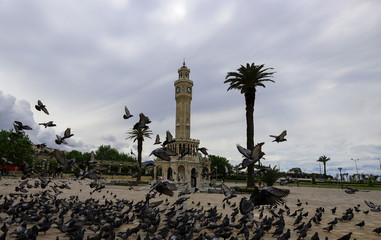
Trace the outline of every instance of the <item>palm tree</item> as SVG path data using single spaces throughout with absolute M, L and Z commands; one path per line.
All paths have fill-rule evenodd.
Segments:
M 330 160 L 330 158 L 325 156 L 324 154 L 322 157 L 321 155 L 317 161 L 318 162 L 322 162 L 324 167 L 324 175 L 326 178 L 326 162 Z
M 254 147 L 254 107 L 257 87 L 265 87 L 264 82 L 270 81 L 271 82 L 275 82 L 271 78 L 275 72 L 268 71 L 274 68 L 264 68 L 264 64 L 260 65 L 251 64 L 247 63 L 246 66 L 241 65 L 241 67 L 236 70 L 239 72 L 228 72 L 225 79 L 224 83 L 229 83 L 230 85 L 227 91 L 234 89 L 240 90 L 241 94 L 244 94 L 246 107 L 246 130 L 247 144 L 246 148 L 252 150 Z M 248 174 L 247 187 L 252 187 L 255 185 L 254 176 L 254 164 L 248 165 Z
M 133 139 L 133 142 L 137 141 L 138 153 L 138 160 L 137 177 L 137 181 L 141 181 L 141 174 L 142 154 L 143 142 L 145 137 L 152 138 L 149 136 L 153 133 L 152 132 L 149 128 L 136 128 L 138 129 L 133 129 L 126 133 L 129 135 L 126 139 Z

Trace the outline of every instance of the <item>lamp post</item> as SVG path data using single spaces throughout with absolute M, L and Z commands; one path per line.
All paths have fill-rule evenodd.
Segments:
M 358 178 L 359 180 L 360 178 L 360 174 L 359 176 L 357 165 L 357 161 L 359 161 L 359 159 L 355 159 L 351 158 L 351 160 L 355 162 L 356 170 Z
M 217 181 L 217 165 L 215 166 L 216 172 L 216 183 Z
M 338 168 L 340 172 L 340 178 L 341 188 L 343 189 L 342 175 L 341 170 L 342 172 L 342 168 L 340 167 Z

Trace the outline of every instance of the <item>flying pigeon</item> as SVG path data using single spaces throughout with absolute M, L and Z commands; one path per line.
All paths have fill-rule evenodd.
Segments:
M 145 125 L 151 123 L 150 119 L 147 117 L 142 113 L 140 113 L 139 116 L 139 122 L 136 123 L 133 128 L 134 130 L 139 129 L 143 129 L 141 128 L 145 129 L 149 127 Z
M 224 197 L 223 202 L 235 197 L 237 197 L 237 195 L 233 193 L 233 191 L 227 186 L 223 183 L 222 182 L 221 187 L 225 196 L 225 199 Z
M 184 148 L 183 150 L 182 148 L 182 150 L 179 157 L 178 156 L 178 160 L 182 159 L 185 155 L 189 155 L 189 150 Z
M 167 145 L 167 144 L 175 142 L 175 140 L 173 138 L 172 133 L 171 135 L 170 131 L 167 130 L 166 133 L 166 138 L 162 145 L 163 146 Z
M 202 152 L 204 155 L 208 155 L 208 154 L 207 150 L 209 150 L 204 147 L 200 147 L 202 148 L 198 148 L 197 150 Z
M 124 119 L 128 119 L 132 117 L 134 116 L 132 115 L 131 115 L 126 105 L 125 108 L 125 114 L 123 116 Z
M 64 138 L 58 135 L 56 135 L 56 138 L 55 143 L 58 144 L 63 144 L 61 143 L 66 144 L 68 143 L 64 140 Z
M 276 138 L 272 141 L 274 142 L 278 142 L 277 143 L 285 141 L 287 141 L 287 139 L 285 139 L 285 137 L 287 133 L 287 132 L 285 129 L 281 134 L 277 136 L 275 135 L 270 135 L 270 137 Z
M 39 123 L 39 125 L 43 125 L 45 128 L 50 127 L 54 127 L 57 125 L 52 122 L 54 121 L 49 121 L 45 123 Z
M 41 110 L 48 115 L 49 115 L 49 114 L 48 110 L 47 110 L 45 105 L 39 100 L 38 99 L 37 105 L 35 105 L 36 110 L 41 111 Z
M 260 192 L 257 186 L 254 186 L 254 192 L 251 194 L 250 199 L 253 202 L 254 206 L 263 205 L 277 205 L 283 202 L 282 199 L 283 198 L 289 195 L 290 191 L 288 190 L 281 189 L 274 187 L 270 186 L 264 187 Z
M 174 156 L 178 155 L 172 150 L 166 147 L 161 147 L 163 148 L 158 148 L 153 150 L 149 156 L 153 155 L 163 160 L 170 161 L 171 161 L 170 156 Z
M 238 144 L 237 143 L 237 148 L 240 153 L 245 157 L 242 162 L 242 168 L 245 168 L 251 164 L 254 164 L 262 158 L 265 154 L 266 153 L 262 152 L 261 148 L 264 144 L 264 142 L 260 142 L 262 143 L 258 143 L 254 148 L 253 151 L 252 151 L 248 149 L 244 148 Z
M 173 191 L 177 190 L 177 188 L 174 182 L 169 180 L 165 180 L 157 183 L 152 186 L 150 192 L 154 190 L 155 190 L 161 194 L 159 195 L 164 194 L 170 196 L 174 196 L 174 192 Z
M 71 128 L 67 128 L 64 133 L 64 138 L 63 136 L 64 139 L 69 138 L 75 135 L 73 134 L 71 134 Z
M 246 198 L 247 197 L 243 197 L 240 202 L 239 209 L 241 214 L 244 215 L 245 215 L 250 212 L 254 209 L 254 205 L 252 201 L 251 200 Z
M 14 122 L 16 125 L 18 129 L 22 131 L 23 130 L 33 130 L 30 126 L 26 125 L 23 125 L 23 123 L 19 121 L 14 121 Z M 17 132 L 16 126 L 15 128 L 16 132 Z
M 159 134 L 157 134 L 156 137 L 154 144 L 154 145 L 159 144 L 161 143 Z

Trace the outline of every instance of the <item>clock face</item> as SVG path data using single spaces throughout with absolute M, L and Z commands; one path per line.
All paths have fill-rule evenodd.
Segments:
M 189 86 L 187 89 L 188 93 L 192 92 L 191 91 L 191 88 Z
M 177 94 L 179 91 L 180 93 L 180 88 L 178 86 L 176 89 Z

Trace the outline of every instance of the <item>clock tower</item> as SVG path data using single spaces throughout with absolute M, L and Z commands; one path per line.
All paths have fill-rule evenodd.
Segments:
M 206 175 L 203 176 L 203 172 L 211 172 L 211 163 L 207 156 L 202 156 L 198 151 L 200 141 L 197 139 L 193 139 L 190 137 L 191 125 L 191 106 L 193 82 L 189 77 L 190 69 L 186 66 L 184 61 L 182 66 L 178 70 L 178 79 L 174 81 L 176 106 L 175 127 L 175 141 L 166 145 L 170 149 L 176 152 L 177 156 L 171 156 L 169 162 L 156 157 L 155 161 L 154 178 L 157 179 L 158 174 L 161 174 L 162 179 L 169 179 L 176 182 L 189 183 L 191 187 L 208 187 L 210 178 Z M 180 157 L 183 152 L 185 155 Z
M 186 67 L 184 60 L 182 67 L 178 71 L 178 79 L 174 83 L 175 89 L 176 111 L 176 118 L 175 139 L 190 139 L 191 110 L 192 90 L 193 85 L 193 81 L 189 79 L 190 69 Z

